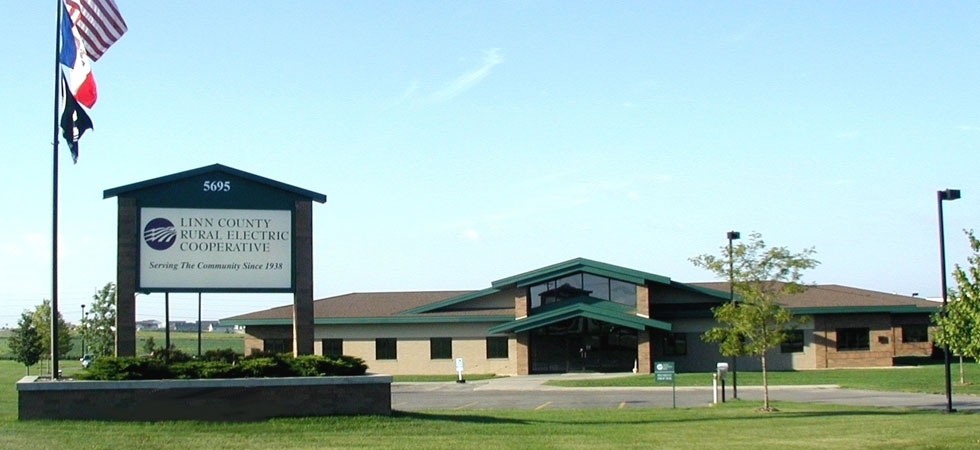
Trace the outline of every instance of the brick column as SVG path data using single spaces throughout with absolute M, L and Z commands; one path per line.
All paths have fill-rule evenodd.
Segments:
M 119 196 L 117 206 L 117 263 L 116 286 L 117 290 L 116 307 L 116 339 L 115 348 L 116 356 L 136 356 L 136 331 L 135 322 L 136 314 L 135 301 L 137 282 L 138 249 L 140 232 L 139 227 L 139 213 L 136 200 L 131 197 Z
M 528 375 L 529 371 L 530 361 L 529 357 L 530 353 L 529 344 L 530 336 L 529 332 L 518 332 L 516 338 L 516 369 L 517 375 Z
M 650 374 L 653 360 L 653 348 L 650 330 L 643 330 L 638 332 L 637 361 L 637 373 L 642 374 Z
M 529 305 L 527 293 L 527 289 L 520 289 L 519 293 L 515 295 L 515 318 L 520 318 L 528 316 L 529 312 Z
M 638 315 L 648 318 L 650 317 L 650 301 L 649 288 L 645 285 L 636 285 L 636 311 Z
M 293 316 L 293 331 L 294 355 L 310 355 L 314 353 L 313 269 L 312 244 L 312 202 L 308 200 L 296 201 L 293 220 L 294 224 L 293 247 L 294 293 Z

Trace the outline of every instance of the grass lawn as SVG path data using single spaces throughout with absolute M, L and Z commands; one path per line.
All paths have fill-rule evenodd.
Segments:
M 10 361 L 0 361 L 0 448 L 231 448 L 238 449 L 299 448 L 444 448 L 448 449 L 525 448 L 842 448 L 977 448 L 980 444 L 977 414 L 963 413 L 948 415 L 933 411 L 777 403 L 778 413 L 760 413 L 757 402 L 734 401 L 715 407 L 661 409 L 555 410 L 527 411 L 456 411 L 398 412 L 390 417 L 371 416 L 282 419 L 251 423 L 160 422 L 128 423 L 73 421 L 16 421 L 16 382 L 24 373 L 24 367 Z
M 840 369 L 769 372 L 769 385 L 801 385 L 832 384 L 847 388 L 875 390 L 932 393 L 944 393 L 943 363 L 930 362 L 919 366 L 899 366 L 890 368 L 868 369 Z M 549 380 L 548 385 L 570 387 L 631 386 L 669 386 L 669 383 L 655 381 L 653 375 L 632 375 L 621 377 L 591 380 Z M 980 365 L 973 362 L 964 363 L 967 384 L 959 384 L 959 362 L 952 364 L 953 393 L 980 395 Z M 712 375 L 709 371 L 699 373 L 678 373 L 675 378 L 678 386 L 701 386 L 710 385 Z M 740 372 L 738 374 L 738 386 L 762 385 L 761 372 Z

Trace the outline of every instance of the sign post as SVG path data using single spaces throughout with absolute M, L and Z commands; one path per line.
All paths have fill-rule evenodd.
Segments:
M 455 358 L 455 367 L 458 376 L 457 383 L 465 383 L 465 379 L 463 378 L 464 362 L 463 358 Z
M 672 383 L 672 407 L 676 409 L 676 391 L 675 368 L 675 362 L 671 361 L 659 361 L 654 364 L 655 371 L 654 373 L 656 382 L 664 382 L 668 381 Z

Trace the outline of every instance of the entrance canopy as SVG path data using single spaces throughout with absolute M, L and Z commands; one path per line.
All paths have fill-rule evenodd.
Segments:
M 577 317 L 583 317 L 637 330 L 643 330 L 651 328 L 671 331 L 671 325 L 666 322 L 642 317 L 630 312 L 630 308 L 614 302 L 588 296 L 583 296 L 541 307 L 534 315 L 507 322 L 489 329 L 489 333 L 520 332 L 527 331 Z

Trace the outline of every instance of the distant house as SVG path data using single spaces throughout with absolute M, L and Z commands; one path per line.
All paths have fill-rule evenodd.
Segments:
M 177 321 L 170 321 L 170 331 L 191 332 L 197 332 L 197 322 Z
M 709 371 L 726 358 L 719 354 L 717 345 L 703 342 L 700 336 L 716 324 L 711 309 L 730 300 L 728 283 L 680 283 L 668 277 L 580 258 L 493 281 L 489 288 L 473 291 L 354 293 L 314 301 L 316 354 L 344 354 L 364 358 L 372 371 L 394 374 L 453 373 L 453 358 L 465 358 L 467 368 L 474 373 L 518 374 L 590 371 L 650 373 L 653 361 L 674 361 L 679 371 Z M 891 366 L 897 356 L 930 356 L 932 349 L 931 314 L 939 309 L 937 303 L 922 299 L 825 283 L 777 300 L 794 314 L 805 315 L 809 319 L 780 346 L 769 352 L 769 368 L 777 370 L 849 367 Z M 246 326 L 245 350 L 288 351 L 293 348 L 292 324 L 293 306 L 288 305 L 223 319 L 222 324 Z M 757 358 L 739 358 L 739 370 L 760 370 Z
M 142 321 L 136 321 L 136 327 L 137 331 L 146 331 L 159 330 L 161 327 L 161 323 L 156 320 L 144 320 Z
M 236 326 L 232 325 L 222 325 L 217 321 L 202 321 L 202 330 L 209 332 L 216 333 L 232 333 L 236 331 Z

